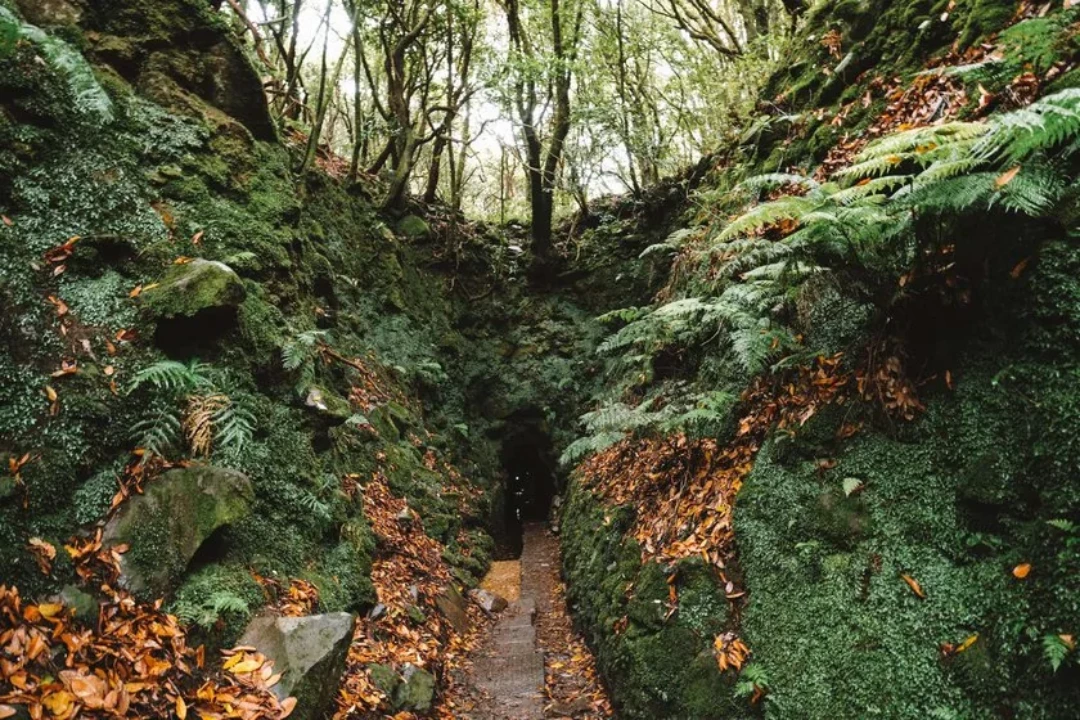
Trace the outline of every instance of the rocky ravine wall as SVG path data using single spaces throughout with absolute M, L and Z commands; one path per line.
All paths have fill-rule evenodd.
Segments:
M 1067 663 L 1055 671 L 1044 653 L 1045 635 L 1071 637 L 1077 627 L 1075 529 L 1080 495 L 1076 472 L 1078 310 L 1076 214 L 1049 229 L 1041 224 L 966 218 L 955 236 L 970 294 L 962 309 L 928 298 L 898 308 L 881 326 L 902 339 L 907 359 L 925 381 L 918 391 L 927 409 L 912 423 L 889 421 L 858 401 L 816 414 L 802 427 L 769 435 L 735 501 L 728 588 L 699 558 L 660 563 L 634 539 L 636 496 L 617 502 L 596 495 L 596 481 L 577 469 L 562 524 L 568 595 L 623 717 L 680 720 L 758 716 L 793 718 L 858 717 L 1071 717 L 1077 704 L 1078 668 Z M 948 92 L 959 93 L 967 113 L 977 113 L 979 91 L 1018 102 L 1029 72 L 1041 93 L 1077 86 L 1076 10 L 1001 2 L 836 2 L 818 3 L 791 58 L 768 85 L 757 121 L 719 159 L 698 204 L 716 203 L 712 217 L 742 211 L 725 205 L 727 191 L 747 176 L 767 172 L 834 170 L 861 133 L 907 122 L 926 123 L 951 112 Z M 840 290 L 826 289 L 799 309 L 808 345 L 848 352 L 849 369 L 864 361 L 868 338 L 857 331 L 861 309 Z M 729 351 L 703 346 L 653 366 L 657 374 L 704 392 L 723 390 L 737 398 L 749 385 Z M 998 53 L 969 84 L 917 75 L 932 60 L 955 66 L 981 41 Z M 683 471 L 692 459 L 673 450 L 654 471 L 661 494 L 699 481 Z M 742 673 L 719 670 L 716 655 L 736 636 L 750 648 Z M 718 441 L 720 453 L 734 444 L 745 403 L 737 403 Z M 683 260 L 675 292 L 708 293 L 708 275 L 697 285 Z M 618 375 L 613 388 L 640 387 Z
M 382 474 L 422 517 L 429 533 L 444 542 L 461 581 L 472 583 L 484 570 L 491 544 L 485 531 L 498 472 L 496 451 L 481 431 L 469 441 L 463 399 L 448 389 L 450 374 L 465 371 L 471 348 L 451 326 L 458 300 L 444 293 L 444 279 L 367 205 L 319 172 L 295 181 L 269 118 L 257 76 L 229 32 L 204 1 L 166 0 L 162 2 L 26 3 L 26 17 L 10 2 L 0 3 L 0 296 L 0 454 L 20 462 L 0 479 L 0 562 L 4 581 L 33 598 L 56 590 L 73 578 L 62 551 L 50 576 L 44 576 L 26 550 L 29 537 L 41 538 L 58 548 L 75 532 L 91 532 L 120 500 L 164 461 L 186 460 L 242 472 L 251 481 L 247 499 L 216 520 L 182 514 L 136 529 L 129 561 L 154 569 L 154 586 L 182 616 L 202 619 L 208 640 L 230 643 L 266 599 L 251 570 L 268 577 L 305 578 L 317 585 L 324 611 L 361 611 L 374 602 L 368 571 L 375 548 L 359 501 L 342 478 Z M 221 432 L 230 418 L 217 415 L 215 430 L 199 439 L 192 433 L 196 394 L 211 415 L 228 405 L 242 442 Z M 143 466 L 131 452 L 147 438 L 147 422 L 159 433 L 161 457 Z M 201 542 L 180 552 L 169 545 L 178 533 Z M 170 376 L 139 376 L 149 367 Z

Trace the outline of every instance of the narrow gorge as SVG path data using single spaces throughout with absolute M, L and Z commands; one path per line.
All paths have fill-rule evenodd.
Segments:
M 0 720 L 100 718 L 412 720 L 681 720 L 895 718 L 1064 720 L 1080 714 L 1080 2 L 1068 0 L 0 0 Z

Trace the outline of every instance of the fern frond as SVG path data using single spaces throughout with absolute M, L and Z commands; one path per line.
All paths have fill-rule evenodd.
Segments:
M 979 172 L 939 181 L 904 187 L 893 196 L 894 200 L 900 200 L 903 208 L 910 209 L 922 214 L 963 214 L 979 208 L 987 208 L 991 194 L 995 191 L 995 183 L 999 174 L 990 172 Z
M 941 147 L 974 140 L 987 134 L 990 129 L 986 123 L 976 122 L 961 122 L 957 121 L 939 125 L 917 128 L 888 135 L 870 144 L 855 159 L 860 163 L 877 158 L 909 154 L 919 154 L 929 152 Z
M 761 230 L 784 220 L 795 220 L 816 207 L 817 201 L 811 198 L 799 196 L 785 196 L 775 200 L 757 205 L 727 225 L 718 237 L 718 242 L 725 242 L 740 236 Z
M 255 415 L 241 402 L 233 399 L 216 411 L 212 419 L 215 430 L 214 441 L 217 447 L 222 451 L 234 455 L 242 451 L 252 439 L 257 422 Z
M 974 151 L 979 156 L 988 159 L 998 159 L 1005 163 L 1018 163 L 1036 153 L 1046 152 L 1080 137 L 1080 88 L 1070 88 L 1043 98 L 1027 107 L 997 116 L 993 119 L 991 132 L 975 146 Z
M 1043 216 L 1049 213 L 1057 203 L 1069 182 L 1063 175 L 1046 165 L 1032 168 L 1024 168 L 1005 185 L 997 190 L 989 199 L 989 208 L 999 204 L 1009 210 L 1035 217 Z
M 740 183 L 740 188 L 754 194 L 789 186 L 793 185 L 805 187 L 809 190 L 814 190 L 820 187 L 820 183 L 812 178 L 798 174 L 786 173 L 768 173 L 747 178 Z
M 853 203 L 866 200 L 872 196 L 885 196 L 911 179 L 912 175 L 890 175 L 883 177 L 869 179 L 835 193 L 829 198 L 832 202 L 841 205 L 849 205 Z
M 566 467 L 572 466 L 589 456 L 603 451 L 626 438 L 626 434 L 615 432 L 606 432 L 580 438 L 568 445 L 560 457 L 560 464 Z
M 174 408 L 154 409 L 150 411 L 129 430 L 138 447 L 144 449 L 143 462 L 147 461 L 153 456 L 163 457 L 178 445 L 182 434 L 182 426 L 179 414 Z
M 598 322 L 606 324 L 616 322 L 630 323 L 641 318 L 649 312 L 648 308 L 634 307 L 629 307 L 610 311 L 601 315 L 596 318 Z
M 160 361 L 138 371 L 133 378 L 128 390 L 129 394 L 144 385 L 150 385 L 157 389 L 177 394 L 185 393 L 210 384 L 208 373 L 210 366 L 200 362 L 196 359 L 186 364 L 177 361 L 169 360 Z
M 183 422 L 184 432 L 193 455 L 205 457 L 210 455 L 212 449 L 214 436 L 214 419 L 219 412 L 230 404 L 229 398 L 222 394 L 213 394 L 209 395 L 193 395 L 188 398 L 186 411 Z

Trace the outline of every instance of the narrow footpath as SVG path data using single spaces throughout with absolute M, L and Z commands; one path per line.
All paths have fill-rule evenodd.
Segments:
M 499 614 L 493 627 L 476 652 L 466 685 L 470 686 L 473 707 L 462 715 L 462 720 L 596 720 L 613 717 L 607 696 L 598 678 L 592 654 L 572 626 L 559 573 L 560 561 L 558 539 L 541 523 L 529 523 L 524 528 L 521 560 L 496 563 L 483 586 L 508 599 L 510 605 Z

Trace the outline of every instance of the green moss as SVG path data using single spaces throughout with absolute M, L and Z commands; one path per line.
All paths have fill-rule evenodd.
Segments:
M 642 565 L 638 548 L 622 538 L 630 518 L 626 509 L 602 509 L 588 492 L 573 484 L 562 523 L 564 570 L 568 579 L 569 600 L 592 645 L 597 649 L 599 664 L 623 718 L 667 718 L 683 720 L 731 717 L 741 705 L 732 696 L 733 677 L 721 674 L 711 651 L 713 638 L 729 626 L 728 604 L 716 577 L 699 559 L 685 561 L 672 569 L 653 562 Z M 679 598 L 677 611 L 669 615 L 669 580 L 671 576 Z M 618 629 L 625 617 L 625 630 Z
M 373 555 L 366 547 L 358 548 L 353 542 L 347 541 L 337 545 L 331 550 L 320 558 L 314 569 L 308 571 L 303 575 L 319 589 L 320 609 L 326 612 L 346 611 L 351 612 L 361 612 L 373 606 L 376 599 L 375 590 L 370 579 L 371 566 Z
M 1041 667 L 1029 628 L 1061 627 L 1075 603 L 1061 594 L 1074 583 L 1060 579 L 1073 560 L 1044 546 L 1049 534 L 1032 517 L 1073 511 L 1074 479 L 1056 460 L 1064 459 L 1051 434 L 1057 417 L 1077 417 L 1072 392 L 1031 366 L 1018 366 L 1003 377 L 995 370 L 1009 361 L 992 352 L 953 369 L 961 379 L 954 396 L 933 398 L 928 416 L 906 431 L 903 442 L 875 432 L 856 437 L 831 455 L 838 465 L 823 473 L 815 463 L 784 455 L 776 438 L 763 449 L 736 506 L 736 526 L 741 558 L 751 599 L 743 618 L 746 637 L 770 679 L 771 695 L 779 708 L 797 703 L 808 715 L 886 713 L 891 717 L 921 717 L 946 711 L 966 716 L 990 715 L 1005 706 L 1029 717 L 1058 717 L 1073 700 Z M 1045 566 L 1053 580 L 1019 583 L 1010 577 L 1009 568 L 1023 560 Z M 977 632 L 980 638 L 972 653 L 941 663 L 938 644 L 959 642 Z M 848 499 L 838 489 L 844 477 L 859 478 L 864 489 Z M 1013 392 L 1056 398 L 1039 411 Z M 919 601 L 900 577 L 905 574 L 916 579 L 928 596 Z M 1043 453 L 1038 438 L 1046 438 L 1055 450 Z
M 426 238 L 430 233 L 430 229 L 426 221 L 422 218 L 416 215 L 408 215 L 400 220 L 396 226 L 397 232 L 406 238 L 414 240 Z
M 265 600 L 264 590 L 246 568 L 232 564 L 212 564 L 191 573 L 177 591 L 166 610 L 177 615 L 181 621 L 192 626 L 192 641 L 208 645 L 211 650 L 232 646 L 242 633 L 247 623 Z

